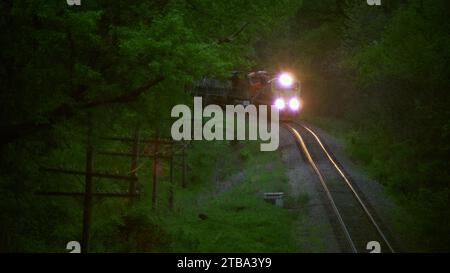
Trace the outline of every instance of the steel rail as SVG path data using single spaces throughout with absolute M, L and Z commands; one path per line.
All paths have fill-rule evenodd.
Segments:
M 342 230 L 353 252 L 356 253 L 358 252 L 356 247 L 351 237 L 347 227 L 335 203 L 330 191 L 327 186 L 321 173 L 311 156 L 309 152 L 303 139 L 298 131 L 290 125 L 286 124 L 285 125 L 293 134 L 296 138 L 302 149 L 309 163 L 312 167 L 319 179 L 321 184 L 325 191 L 326 195 L 328 198 L 335 214 L 340 224 Z
M 368 218 L 375 228 L 391 252 L 395 254 L 395 252 L 392 246 L 389 242 L 386 236 L 365 204 L 355 189 L 350 181 L 336 162 L 332 157 L 325 147 L 317 134 L 313 130 L 302 124 L 296 122 L 296 124 L 302 127 L 308 131 L 312 135 L 323 151 L 328 159 L 332 164 L 338 173 L 345 182 L 351 191 L 353 195 L 360 205 Z

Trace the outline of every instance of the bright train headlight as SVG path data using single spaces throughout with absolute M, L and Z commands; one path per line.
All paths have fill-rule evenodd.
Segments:
M 284 98 L 277 98 L 274 103 L 275 107 L 280 110 L 284 108 L 285 107 L 285 103 L 283 99 Z
M 289 106 L 291 110 L 296 111 L 300 109 L 301 105 L 301 103 L 299 99 L 295 98 L 291 98 L 289 101 Z
M 282 73 L 278 78 L 278 82 L 284 87 L 290 87 L 292 86 L 294 81 L 291 75 L 287 73 Z

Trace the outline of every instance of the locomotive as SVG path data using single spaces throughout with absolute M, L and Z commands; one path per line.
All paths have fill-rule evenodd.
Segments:
M 259 105 L 267 105 L 270 107 L 275 107 L 279 110 L 280 116 L 280 120 L 291 120 L 297 117 L 302 108 L 302 102 L 300 97 L 301 91 L 300 81 L 295 78 L 292 74 L 286 72 L 272 73 L 272 74 L 265 71 L 256 71 L 247 74 L 243 80 L 240 76 L 240 72 L 233 72 L 230 80 L 224 81 L 206 77 L 196 83 L 192 93 L 196 96 L 202 96 L 206 103 L 213 103 L 221 105 L 230 104 L 241 104 L 246 105 L 250 104 Z

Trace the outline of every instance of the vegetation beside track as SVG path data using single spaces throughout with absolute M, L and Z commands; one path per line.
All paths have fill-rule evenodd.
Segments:
M 171 234 L 172 241 L 171 246 L 173 251 L 214 252 L 294 252 L 301 251 L 300 239 L 307 240 L 307 238 L 301 238 L 299 221 L 306 216 L 277 207 L 264 201 L 263 192 L 289 192 L 289 187 L 286 175 L 286 171 L 277 152 L 259 152 L 259 143 L 249 141 L 244 143 L 230 144 L 205 144 L 213 147 L 222 146 L 222 153 L 215 162 L 208 159 L 210 166 L 220 166 L 215 170 L 221 174 L 227 166 L 239 166 L 236 170 L 214 181 L 215 176 L 199 183 L 195 187 L 180 193 L 179 199 L 177 212 L 164 219 L 164 225 Z M 195 169 L 195 173 L 204 173 L 206 165 Z M 290 203 L 298 200 L 284 200 Z M 199 158 L 205 156 L 198 153 Z M 196 145 L 204 145 L 203 142 Z
M 342 131 L 347 141 L 347 148 L 351 156 L 367 169 L 370 174 L 386 187 L 400 204 L 409 210 L 398 216 L 407 220 L 403 227 L 413 234 L 420 251 L 448 252 L 450 248 L 450 163 L 449 158 L 450 144 L 450 82 L 448 76 L 450 72 L 450 43 L 449 2 L 445 0 L 423 1 L 419 0 L 397 1 L 382 1 L 381 6 L 370 6 L 364 1 L 305 1 L 295 16 L 277 30 L 267 33 L 267 41 L 260 49 L 261 60 L 271 67 L 288 67 L 299 73 L 302 83 L 303 112 L 315 117 L 325 117 L 329 128 L 344 126 Z
M 367 131 L 355 128 L 351 123 L 326 117 L 305 117 L 306 120 L 336 137 L 344 144 L 344 148 L 351 160 L 371 177 L 379 182 L 390 197 L 394 199 L 399 206 L 395 211 L 390 212 L 396 219 L 394 229 L 408 239 L 407 246 L 413 248 L 404 250 L 424 252 L 436 250 L 437 245 L 443 251 L 446 246 L 442 240 L 448 240 L 446 231 L 449 227 L 448 212 L 442 209 L 447 206 L 449 190 L 437 191 L 420 185 L 416 172 L 420 172 L 420 169 L 410 169 L 411 161 L 410 154 L 414 148 L 404 146 L 385 136 L 379 131 Z M 402 185 L 407 181 L 408 189 L 402 189 Z M 442 237 L 437 238 L 436 234 Z M 405 166 L 400 168 L 397 166 Z

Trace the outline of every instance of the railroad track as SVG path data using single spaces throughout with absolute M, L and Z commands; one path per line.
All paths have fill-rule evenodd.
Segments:
M 362 197 L 348 177 L 314 131 L 307 126 L 300 123 L 289 122 L 283 124 L 291 133 L 297 142 L 298 146 L 307 162 L 309 163 L 317 177 L 324 191 L 325 197 L 329 203 L 332 212 L 335 218 L 332 222 L 336 222 L 336 231 L 338 239 L 343 246 L 344 251 L 353 253 L 376 251 L 393 253 L 394 250 L 385 233 Z

